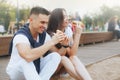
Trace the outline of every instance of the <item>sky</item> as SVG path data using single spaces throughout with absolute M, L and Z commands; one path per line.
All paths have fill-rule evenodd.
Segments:
M 109 7 L 118 6 L 120 6 L 120 0 L 12 0 L 8 0 L 8 3 L 12 3 L 10 4 L 17 6 L 17 1 L 18 1 L 19 8 L 24 7 L 25 5 L 30 7 L 37 6 L 38 6 L 38 5 L 50 10 L 52 10 L 56 8 L 64 8 L 68 11 L 67 12 L 71 13 L 75 12 L 79 12 L 79 13 L 82 17 L 83 15 L 88 13 L 95 12 L 99 11 L 101 6 L 105 5 Z

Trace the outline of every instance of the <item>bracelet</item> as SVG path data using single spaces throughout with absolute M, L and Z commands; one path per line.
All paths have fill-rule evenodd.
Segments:
M 62 45 L 59 43 L 54 46 L 58 49 L 62 48 Z

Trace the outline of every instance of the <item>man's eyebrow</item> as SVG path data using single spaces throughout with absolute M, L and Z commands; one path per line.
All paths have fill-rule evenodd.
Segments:
M 39 21 L 44 24 L 45 23 L 49 23 L 45 21 Z

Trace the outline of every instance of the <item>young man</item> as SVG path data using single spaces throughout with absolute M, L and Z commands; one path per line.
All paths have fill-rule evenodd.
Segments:
M 40 7 L 33 7 L 30 13 L 30 21 L 27 25 L 26 23 L 23 28 L 22 28 L 16 33 L 15 34 L 12 40 L 10 50 L 11 56 L 10 61 L 8 64 L 6 71 L 8 75 L 9 75 L 11 80 L 49 80 L 50 78 L 53 74 L 57 68 L 61 60 L 61 59 L 60 55 L 56 52 L 52 52 L 48 51 L 51 47 L 55 45 L 64 39 L 64 34 L 61 32 L 57 30 L 53 37 L 49 41 L 49 37 L 48 35 L 45 31 L 45 29 L 47 25 L 49 16 L 49 12 L 45 9 Z M 44 56 L 44 55 L 49 52 L 50 54 L 46 56 Z

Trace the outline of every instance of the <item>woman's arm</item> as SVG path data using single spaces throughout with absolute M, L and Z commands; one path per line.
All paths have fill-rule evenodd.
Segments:
M 75 55 L 77 53 L 80 39 L 82 31 L 82 30 L 81 26 L 76 26 L 75 28 L 75 32 L 73 36 L 73 43 L 69 51 L 70 56 L 71 55 Z

